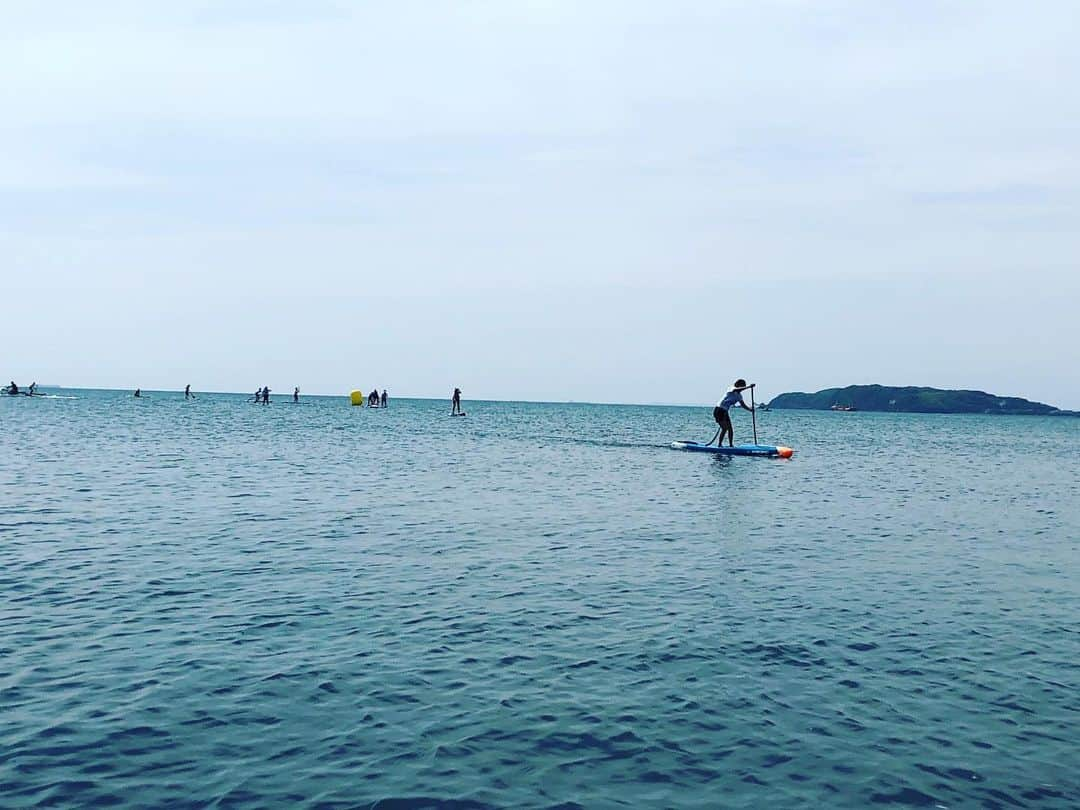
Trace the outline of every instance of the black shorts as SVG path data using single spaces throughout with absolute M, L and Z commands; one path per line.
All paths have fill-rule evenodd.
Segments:
M 728 411 L 718 406 L 714 407 L 713 414 L 715 422 L 722 427 L 730 429 L 732 425 Z

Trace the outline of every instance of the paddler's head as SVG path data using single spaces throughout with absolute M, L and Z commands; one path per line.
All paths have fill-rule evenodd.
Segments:
M 734 386 L 740 388 L 744 388 L 747 384 L 745 380 L 740 378 L 735 381 Z

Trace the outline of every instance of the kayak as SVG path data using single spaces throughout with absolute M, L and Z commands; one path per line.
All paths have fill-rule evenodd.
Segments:
M 670 444 L 673 449 L 733 456 L 752 456 L 790 458 L 793 454 L 793 449 L 787 447 L 751 444 L 747 445 L 738 445 L 733 447 L 708 445 L 693 441 L 675 441 Z

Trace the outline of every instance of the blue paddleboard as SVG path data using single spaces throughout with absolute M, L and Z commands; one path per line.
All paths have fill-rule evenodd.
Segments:
M 732 447 L 724 446 L 707 445 L 692 441 L 676 441 L 671 443 L 672 449 L 736 456 L 757 456 L 791 458 L 793 450 L 787 447 L 762 445 L 740 445 Z

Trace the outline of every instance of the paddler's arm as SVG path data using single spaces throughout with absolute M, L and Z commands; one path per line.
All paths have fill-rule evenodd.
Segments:
M 740 404 L 742 408 L 752 412 L 754 412 L 755 409 L 747 404 L 740 396 L 739 404 Z M 744 391 L 754 388 L 756 384 L 750 384 L 736 389 L 740 394 Z

